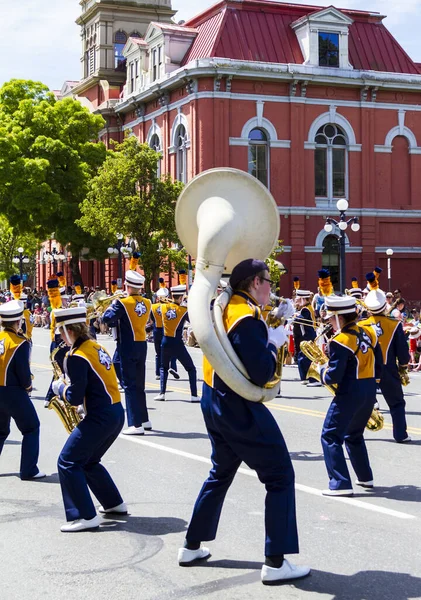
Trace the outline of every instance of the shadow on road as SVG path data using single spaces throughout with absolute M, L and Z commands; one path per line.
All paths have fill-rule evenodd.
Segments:
M 291 460 L 296 461 L 323 461 L 324 459 L 323 455 L 318 453 L 314 453 L 306 451 L 300 451 L 298 452 L 290 452 L 290 454 Z
M 140 517 L 127 515 L 119 517 L 115 515 L 104 515 L 102 524 L 98 532 L 106 532 L 108 529 L 126 531 L 143 535 L 160 536 L 174 533 L 178 533 L 186 531 L 187 523 L 185 520 L 173 517 Z
M 367 490 L 367 493 L 355 494 L 354 492 L 354 497 L 362 497 L 367 498 L 369 493 L 369 497 L 382 497 L 394 500 L 421 502 L 421 488 L 413 485 L 399 485 L 397 486 L 392 486 L 388 487 L 376 486 L 371 490 Z
M 402 443 L 398 444 L 394 439 L 388 438 L 380 438 L 382 439 L 376 438 L 368 438 L 370 439 L 365 439 L 366 443 L 368 440 L 369 442 L 378 441 L 389 443 L 393 443 L 397 445 L 410 447 L 413 446 L 417 446 L 421 445 L 421 440 L 416 440 L 412 439 L 412 441 L 407 443 Z
M 155 429 L 148 433 L 148 438 L 152 436 L 159 437 L 181 439 L 209 439 L 207 434 L 200 433 L 194 432 L 184 432 L 186 433 L 178 432 L 172 432 L 157 430 Z

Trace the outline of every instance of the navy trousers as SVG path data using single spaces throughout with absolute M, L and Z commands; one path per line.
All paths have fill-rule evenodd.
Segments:
M 155 359 L 155 366 L 156 376 L 159 377 L 160 375 L 160 370 L 161 366 L 162 358 L 161 346 L 163 337 L 163 328 L 155 328 L 153 332 L 154 345 L 156 354 Z M 170 363 L 170 368 L 177 372 L 176 358 L 172 357 Z
M 54 357 L 54 361 L 57 362 L 63 374 L 64 374 L 64 360 L 69 348 L 68 346 L 62 346 L 57 352 Z M 46 401 L 50 401 L 55 395 L 52 389 L 52 384 L 54 381 L 54 376 L 48 390 L 46 397 Z M 50 355 L 57 346 L 57 342 L 53 341 L 50 346 Z
M 121 369 L 121 362 L 118 347 L 116 347 L 113 357 L 112 361 L 116 372 L 117 377 L 121 387 L 124 387 L 123 384 Z
M 393 425 L 393 436 L 396 441 L 400 442 L 408 436 L 405 409 L 406 404 L 404 397 L 402 386 L 399 376 L 398 369 L 386 365 L 383 370 L 380 384 L 380 388 L 389 407 Z
M 40 423 L 35 409 L 27 393 L 22 387 L 14 386 L 0 387 L 0 455 L 5 442 L 10 433 L 10 424 L 12 417 L 23 436 L 21 451 L 20 474 L 21 479 L 29 479 L 36 475 L 39 471 L 37 465 L 39 454 L 39 439 Z
M 366 426 L 374 406 L 376 386 L 375 379 L 366 379 L 350 381 L 346 394 L 336 394 L 329 408 L 324 422 L 321 439 L 325 462 L 329 478 L 329 488 L 333 490 L 344 490 L 352 489 L 352 484 L 343 450 L 343 444 L 345 444 L 351 463 L 359 481 L 371 481 L 373 476 L 363 435 Z
M 146 423 L 149 419 L 146 401 L 145 384 L 145 375 L 147 348 L 147 341 L 143 342 L 134 342 L 128 349 L 121 347 L 119 348 L 121 364 L 121 368 L 126 404 L 127 418 L 128 426 L 140 427 L 142 423 Z
M 78 519 L 91 519 L 95 517 L 96 511 L 90 494 L 89 489 L 105 509 L 120 505 L 123 500 L 109 473 L 100 462 L 102 457 L 117 438 L 124 424 L 124 411 L 120 403 L 105 406 L 103 410 L 94 415 L 88 414 L 74 430 L 70 435 L 58 458 L 58 471 L 67 521 L 72 521 Z
M 256 471 L 259 479 L 266 486 L 265 517 L 265 525 L 266 535 L 264 552 L 266 556 L 298 553 L 298 536 L 296 522 L 294 472 L 289 454 L 281 432 L 273 416 L 264 404 L 246 401 L 234 394 L 218 392 L 204 383 L 201 406 L 212 447 L 211 459 L 213 466 L 202 488 L 196 501 L 186 537 L 189 542 L 201 542 L 215 539 L 224 499 L 238 469 L 243 461 L 252 469 Z
M 197 380 L 196 369 L 192 359 L 181 339 L 164 336 L 162 340 L 161 349 L 160 385 L 160 393 L 165 394 L 168 376 L 168 370 L 170 366 L 171 359 L 178 360 L 187 372 L 189 379 L 191 395 L 197 396 Z
M 300 352 L 299 350 L 297 359 L 298 367 L 301 382 L 302 381 L 307 380 L 311 383 L 317 381 L 313 378 L 309 378 L 308 380 L 307 375 L 308 371 L 310 367 L 311 363 L 310 359 L 305 356 L 301 350 Z

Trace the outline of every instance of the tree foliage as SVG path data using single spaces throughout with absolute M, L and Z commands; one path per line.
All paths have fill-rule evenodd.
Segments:
M 157 171 L 159 155 L 146 144 L 140 144 L 135 137 L 131 136 L 115 146 L 115 152 L 110 152 L 96 177 L 92 180 L 89 194 L 81 207 L 82 216 L 77 222 L 82 228 L 93 236 L 104 235 L 114 242 L 118 232 L 135 240 L 139 248 L 140 256 L 139 264 L 145 275 L 147 291 L 150 291 L 150 281 L 161 272 L 167 270 L 169 261 L 185 268 L 185 253 L 174 249 L 171 244 L 179 242 L 175 228 L 175 205 L 183 185 L 167 175 L 160 178 Z
M 57 101 L 54 95 L 42 83 L 22 80 L 12 80 L 0 87 L 0 212 L 6 216 L 15 231 L 32 233 L 40 239 L 53 235 L 62 245 L 68 245 L 73 255 L 73 266 L 78 265 L 79 253 L 84 246 L 90 248 L 90 257 L 106 256 L 106 240 L 99 234 L 95 238 L 75 224 L 80 215 L 80 205 L 86 196 L 89 182 L 105 159 L 106 151 L 104 144 L 95 142 L 104 123 L 101 116 L 93 115 L 76 100 L 69 98 Z
M 275 293 L 278 293 L 280 288 L 280 279 L 286 272 L 282 264 L 279 260 L 279 256 L 284 252 L 283 244 L 282 240 L 278 240 L 277 246 L 272 252 L 270 256 L 265 261 L 269 269 L 269 277 L 272 281 L 276 282 L 276 286 L 274 290 Z
M 34 256 L 40 245 L 36 237 L 32 233 L 23 234 L 19 234 L 10 224 L 5 216 L 0 215 L 0 280 L 9 279 L 12 274 L 19 273 L 19 264 L 15 265 L 12 261 L 13 257 L 19 254 L 17 248 L 23 247 L 25 255 L 32 259 Z M 34 263 L 31 259 L 31 264 L 24 266 L 24 272 L 32 271 Z

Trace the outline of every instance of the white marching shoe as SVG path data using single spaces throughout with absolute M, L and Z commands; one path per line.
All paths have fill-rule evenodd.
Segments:
M 178 552 L 178 562 L 180 566 L 188 566 L 199 560 L 204 559 L 210 557 L 210 550 L 206 547 L 201 547 L 196 550 L 192 550 L 185 548 L 180 548 Z
M 191 395 L 190 402 L 195 403 L 199 403 L 201 400 L 202 399 L 198 396 Z
M 336 496 L 340 496 L 349 497 L 353 496 L 353 490 L 352 488 L 350 489 L 340 489 L 334 490 L 330 489 L 322 490 L 322 495 L 327 496 L 335 497 Z
M 374 487 L 374 482 L 373 480 L 369 481 L 361 481 L 357 479 L 356 481 L 355 479 L 355 484 L 361 487 L 370 489 Z
M 108 509 L 104 509 L 101 505 L 99 508 L 99 512 L 103 514 L 114 514 L 127 515 L 128 511 L 127 506 L 125 502 L 122 502 L 122 503 L 114 507 Z
M 83 519 L 79 519 L 68 523 L 60 527 L 61 532 L 76 532 L 92 530 L 98 528 L 101 522 L 100 518 L 97 514 L 94 518 L 87 520 Z
M 149 420 L 146 422 L 142 423 L 142 426 L 145 431 L 149 431 L 152 430 L 152 424 Z
M 46 477 L 46 473 L 43 472 L 39 470 L 38 473 L 31 478 L 29 479 L 41 479 Z
M 264 585 L 275 585 L 284 582 L 305 577 L 310 574 L 310 568 L 306 566 L 296 566 L 292 564 L 285 558 L 282 566 L 279 568 L 270 567 L 266 565 L 262 565 L 261 576 L 261 580 Z
M 167 400 L 165 398 L 165 394 L 163 393 L 158 394 L 156 397 L 154 397 L 155 402 L 156 401 L 163 401 Z
M 141 425 L 140 427 L 131 426 L 122 431 L 122 434 L 127 435 L 144 435 L 144 429 Z

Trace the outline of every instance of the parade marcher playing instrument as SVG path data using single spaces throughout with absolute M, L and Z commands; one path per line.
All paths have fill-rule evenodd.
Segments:
M 410 358 L 408 345 L 401 322 L 387 315 L 387 303 L 385 294 L 377 287 L 374 279 L 368 274 L 373 289 L 368 293 L 364 301 L 370 315 L 366 320 L 360 322 L 361 325 L 371 327 L 376 334 L 381 348 L 384 366 L 380 381 L 380 388 L 389 407 L 393 425 L 393 436 L 396 442 L 410 442 L 412 438 L 408 437 L 405 410 L 406 405 L 402 388 L 402 375 L 405 375 Z
M 153 323 L 153 337 L 156 356 L 155 357 L 155 371 L 156 379 L 160 380 L 161 358 L 162 354 L 161 347 L 164 334 L 162 315 L 162 304 L 169 301 L 169 290 L 165 287 L 160 287 L 155 294 L 156 302 L 151 305 L 151 319 Z M 177 372 L 176 360 L 173 356 L 170 363 L 169 373 L 171 373 L 175 379 L 181 378 Z
M 311 305 L 312 292 L 308 290 L 296 289 L 295 302 L 298 309 L 298 313 L 294 318 L 293 334 L 294 338 L 294 343 L 297 353 L 297 359 L 300 378 L 303 384 L 311 385 L 311 387 L 318 387 L 320 384 L 313 378 L 307 378 L 307 374 L 310 367 L 311 361 L 304 355 L 300 349 L 300 345 L 302 341 L 313 341 L 316 337 L 316 322 L 313 308 Z
M 71 347 L 65 361 L 66 375 L 70 383 L 58 380 L 53 383 L 53 392 L 74 406 L 84 405 L 85 417 L 71 433 L 58 458 L 58 471 L 66 515 L 67 523 L 61 527 L 61 532 L 75 532 L 94 529 L 101 524 L 90 495 L 89 488 L 102 505 L 99 510 L 103 513 L 127 514 L 127 508 L 109 473 L 100 462 L 102 457 L 117 438 L 124 424 L 124 411 L 121 404 L 116 375 L 111 358 L 105 349 L 89 337 L 85 307 L 54 310 L 57 327 L 67 344 Z
M 176 210 L 176 224 L 178 235 L 187 252 L 196 257 L 195 279 L 189 294 L 189 318 L 199 344 L 204 354 L 204 376 L 202 410 L 212 447 L 212 469 L 198 496 L 183 548 L 179 549 L 178 560 L 180 565 L 189 565 L 210 555 L 209 549 L 201 546 L 201 542 L 215 538 L 225 496 L 242 461 L 257 472 L 259 480 L 266 485 L 265 522 L 266 530 L 265 561 L 260 576 L 264 585 L 307 576 L 310 568 L 292 566 L 283 555 L 299 552 L 295 509 L 294 473 L 287 447 L 275 419 L 263 403 L 276 397 L 279 391 L 280 377 L 274 377 L 277 365 L 277 349 L 285 344 L 286 336 L 283 325 L 269 331 L 261 316 L 260 306 L 268 303 L 270 291 L 270 280 L 267 266 L 263 261 L 275 247 L 279 238 L 279 217 L 276 204 L 269 191 L 254 177 L 236 169 L 222 168 L 203 172 L 190 181 L 178 199 Z M 216 299 L 211 313 L 211 302 L 224 271 L 231 273 L 230 284 Z M 245 255 L 258 257 L 244 260 Z M 290 303 L 280 304 L 290 309 Z
M 327 312 L 326 319 L 336 332 L 329 345 L 329 361 L 327 365 L 317 366 L 323 384 L 336 387 L 335 396 L 331 403 L 324 422 L 321 439 L 326 466 L 329 478 L 329 488 L 321 493 L 330 496 L 353 496 L 353 490 L 350 476 L 343 452 L 343 444 L 345 444 L 352 466 L 357 476 L 356 485 L 368 488 L 373 487 L 373 476 L 363 435 L 364 430 L 371 415 L 376 398 L 376 382 L 380 377 L 382 366 L 381 353 L 374 330 L 356 323 L 357 315 L 355 298 L 347 296 L 343 297 L 332 296 L 324 299 Z
M 146 336 L 146 325 L 149 319 L 151 308 L 150 300 L 142 296 L 141 292 L 145 279 L 141 274 L 133 270 L 128 270 L 125 274 L 125 283 L 128 296 L 115 299 L 111 305 L 105 312 L 101 321 L 111 327 L 117 327 L 117 348 L 121 363 L 122 382 L 125 393 L 128 427 L 122 432 L 127 435 L 143 435 L 145 430 L 151 430 L 152 426 L 148 414 L 145 389 L 145 378 L 147 347 Z
M 45 473 L 41 472 L 37 465 L 39 454 L 39 439 L 40 425 L 38 417 L 29 395 L 32 388 L 30 366 L 30 344 L 24 336 L 18 333 L 23 315 L 23 305 L 19 301 L 13 300 L 4 304 L 0 304 L 0 321 L 3 329 L 0 333 L 0 454 L 1 454 L 5 441 L 10 433 L 10 424 L 12 417 L 23 436 L 21 451 L 20 476 L 23 480 L 37 479 L 45 477 Z
M 50 318 L 50 334 L 51 338 L 50 351 L 50 360 L 54 350 L 58 349 L 54 354 L 54 360 L 64 374 L 64 359 L 69 348 L 66 343 L 62 341 L 60 334 L 56 333 L 55 317 L 54 310 L 59 309 L 63 307 L 63 297 L 65 302 L 69 296 L 61 293 L 57 276 L 53 275 L 47 282 L 47 288 L 48 296 L 52 310 Z M 52 387 L 54 380 L 54 374 L 45 399 L 45 406 L 48 407 L 49 402 L 55 397 Z
M 188 314 L 187 305 L 184 300 L 186 292 L 186 285 L 179 285 L 171 288 L 172 301 L 162 304 L 161 310 L 163 325 L 164 335 L 162 339 L 161 350 L 160 385 L 160 394 L 155 397 L 154 400 L 161 401 L 165 401 L 167 382 L 170 365 L 172 359 L 177 359 L 188 373 L 191 395 L 190 402 L 200 402 L 200 398 L 197 393 L 197 373 L 192 359 L 185 345 L 182 337 L 184 324 L 188 321 Z

